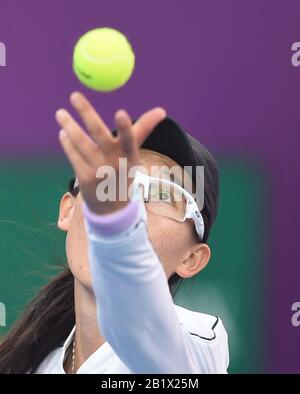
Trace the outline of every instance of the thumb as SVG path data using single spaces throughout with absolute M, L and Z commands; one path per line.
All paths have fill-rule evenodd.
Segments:
M 144 113 L 132 127 L 132 132 L 135 140 L 139 148 L 145 140 L 151 133 L 154 129 L 167 115 L 166 111 L 162 107 L 158 107 L 148 111 Z

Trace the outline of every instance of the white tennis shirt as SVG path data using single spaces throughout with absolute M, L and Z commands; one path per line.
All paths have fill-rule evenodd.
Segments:
M 89 261 L 97 307 L 97 319 L 101 333 L 106 340 L 78 369 L 77 374 L 150 373 L 182 374 L 189 373 L 227 373 L 229 358 L 227 334 L 220 318 L 187 309 L 174 304 L 163 267 L 148 238 L 146 209 L 143 202 L 131 202 L 118 213 L 101 217 L 92 213 L 84 205 L 85 224 L 88 236 Z M 35 373 L 65 374 L 63 366 L 67 350 L 72 341 L 75 330 L 75 326 L 63 345 L 49 354 Z

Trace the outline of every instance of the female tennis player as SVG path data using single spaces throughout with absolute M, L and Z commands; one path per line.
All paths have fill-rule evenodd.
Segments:
M 133 122 L 125 110 L 118 110 L 115 115 L 116 130 L 111 132 L 94 108 L 81 93 L 75 92 L 70 97 L 71 103 L 83 122 L 83 128 L 66 109 L 60 109 L 55 115 L 60 128 L 59 139 L 63 149 L 75 172 L 68 191 L 61 198 L 58 219 L 58 228 L 66 233 L 66 252 L 68 267 L 37 295 L 0 346 L 0 373 L 102 374 L 119 373 L 227 373 L 229 357 L 226 332 L 219 318 L 177 306 L 173 301 L 174 291 L 183 279 L 192 277 L 201 271 L 209 261 L 211 253 L 207 242 L 210 229 L 216 217 L 218 201 L 218 171 L 216 162 L 208 150 L 186 132 L 161 108 L 152 109 Z M 203 203 L 174 179 L 165 179 L 161 173 L 153 173 L 153 168 L 169 168 L 180 166 L 182 174 L 188 168 L 204 167 L 204 190 L 196 191 L 197 171 L 191 173 L 195 194 L 202 195 Z M 103 199 L 103 182 L 114 179 L 117 191 L 121 189 L 120 159 L 127 160 L 129 171 L 134 169 L 134 176 L 126 175 L 128 196 L 131 189 L 134 198 Z M 106 177 L 99 177 L 102 168 L 111 169 Z

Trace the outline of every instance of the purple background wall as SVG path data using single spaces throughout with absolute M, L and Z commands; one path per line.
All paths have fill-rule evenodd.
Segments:
M 162 105 L 192 133 L 216 152 L 248 155 L 264 164 L 269 175 L 271 188 L 269 213 L 268 278 L 267 290 L 269 297 L 267 337 L 270 354 L 268 370 L 274 372 L 299 372 L 299 356 L 300 330 L 291 325 L 291 305 L 300 299 L 299 199 L 300 189 L 299 167 L 300 93 L 300 68 L 293 67 L 290 60 L 292 43 L 300 40 L 299 1 L 201 1 L 197 0 L 175 1 L 170 0 L 134 1 L 76 1 L 0 0 L 0 41 L 5 43 L 7 50 L 7 66 L 0 69 L 0 155 L 11 155 L 61 152 L 57 137 L 58 128 L 53 115 L 58 106 L 67 105 L 68 95 L 73 89 L 80 89 L 88 94 L 111 127 L 114 111 L 123 106 L 135 117 L 152 106 Z M 124 32 L 133 44 L 137 61 L 133 77 L 127 86 L 112 94 L 99 94 L 83 89 L 71 72 L 72 47 L 79 36 L 86 31 L 99 26 L 114 27 Z

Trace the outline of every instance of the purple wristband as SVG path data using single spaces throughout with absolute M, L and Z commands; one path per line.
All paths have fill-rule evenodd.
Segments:
M 83 202 L 83 212 L 84 216 L 88 223 L 91 229 L 96 233 L 103 236 L 109 236 L 116 235 L 122 232 L 130 227 L 134 223 L 138 216 L 139 208 L 139 201 L 134 201 L 130 200 L 128 204 L 124 207 L 113 213 L 105 215 L 100 215 L 95 213 L 91 211 L 85 202 Z

